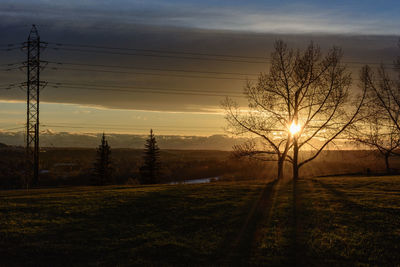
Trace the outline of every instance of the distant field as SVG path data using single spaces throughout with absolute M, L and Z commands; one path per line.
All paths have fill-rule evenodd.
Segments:
M 333 265 L 339 266 L 348 265 L 400 266 L 400 176 L 383 177 L 335 177 L 300 179 L 295 185 L 290 181 L 264 183 L 260 182 L 220 183 L 197 185 L 180 185 L 133 187 L 75 187 L 26 191 L 0 191 L 0 265 L 10 266 L 33 265 L 52 266 L 59 265 L 80 266 L 95 265 L 237 265 L 241 264 L 260 265 L 299 265 L 310 266 Z
M 161 171 L 158 182 L 165 183 L 214 177 L 219 177 L 226 181 L 265 179 L 272 179 L 277 175 L 276 162 L 266 162 L 246 160 L 234 158 L 230 151 L 202 150 L 169 150 L 161 149 Z M 40 155 L 41 168 L 41 174 L 39 186 L 43 187 L 68 186 L 87 186 L 99 184 L 94 174 L 94 165 L 96 158 L 96 149 L 80 148 L 42 148 Z M 384 159 L 377 151 L 355 150 L 326 150 L 321 153 L 319 157 L 308 164 L 306 168 L 301 168 L 300 173 L 301 177 L 311 177 L 341 175 L 366 175 L 386 173 Z M 110 184 L 122 185 L 127 184 L 131 185 L 138 184 L 140 176 L 140 168 L 143 163 L 143 150 L 135 149 L 112 149 L 111 157 L 113 165 L 113 178 Z M 25 150 L 21 148 L 0 148 L 0 189 L 11 189 L 24 188 L 26 175 L 25 171 Z M 400 173 L 400 157 L 391 157 L 389 161 L 393 173 Z M 285 172 L 289 176 L 292 170 L 290 165 L 286 163 Z M 305 151 L 299 155 L 300 159 L 308 157 L 310 152 Z

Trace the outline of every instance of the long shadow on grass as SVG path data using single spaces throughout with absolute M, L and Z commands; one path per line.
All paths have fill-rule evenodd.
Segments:
M 237 223 L 244 215 L 235 205 L 242 205 L 252 199 L 251 194 L 257 193 L 261 189 L 254 189 L 251 193 L 248 187 L 213 190 L 211 194 L 208 187 L 187 186 L 181 191 L 182 187 L 177 186 L 154 192 L 148 192 L 140 196 L 128 192 L 116 195 L 111 192 L 82 205 L 69 199 L 65 205 L 88 209 L 82 211 L 76 210 L 67 214 L 60 203 L 56 202 L 39 210 L 45 199 L 32 199 L 37 205 L 32 207 L 32 211 L 25 210 L 25 214 L 42 212 L 42 214 L 33 218 L 45 221 L 45 231 L 34 232 L 30 234 L 10 233 L 6 235 L 0 235 L 4 239 L 0 243 L 0 265 L 13 266 L 31 265 L 50 266 L 72 266 L 117 265 L 121 266 L 142 265 L 207 265 L 215 263 L 216 254 L 228 231 L 233 229 Z M 247 197 L 241 202 L 237 200 L 243 196 Z M 83 197 L 80 201 L 86 201 Z M 35 227 L 34 221 L 31 227 Z
M 292 206 L 293 210 L 292 219 L 292 245 L 290 253 L 292 262 L 291 263 L 292 266 L 307 266 L 304 256 L 304 247 L 301 243 L 300 237 L 300 233 L 302 233 L 302 228 L 299 222 L 299 214 L 301 207 L 301 199 L 299 190 L 298 185 L 298 179 L 293 179 L 292 183 L 293 191 L 293 201 Z
M 382 213 L 383 212 L 388 213 L 392 215 L 400 215 L 400 209 L 393 208 L 379 207 L 369 207 L 362 205 L 361 205 L 356 202 L 351 200 L 349 196 L 344 192 L 337 189 L 333 186 L 327 183 L 317 180 L 313 180 L 313 182 L 317 182 L 321 187 L 325 189 L 336 197 L 339 201 L 343 203 L 347 210 L 357 210 L 362 211 L 364 215 L 373 214 L 374 212 L 378 212 Z M 350 188 L 353 189 L 361 187 L 362 186 L 356 186 L 352 187 Z M 365 185 L 369 185 L 374 183 L 373 182 L 365 184 Z
M 330 258 L 337 263 L 356 264 L 354 265 L 365 264 L 370 264 L 380 266 L 394 266 L 400 263 L 400 257 L 398 253 L 400 238 L 394 233 L 400 230 L 400 209 L 380 207 L 369 207 L 358 203 L 354 201 L 344 192 L 337 189 L 332 185 L 318 180 L 312 180 L 333 196 L 333 201 L 340 203 L 340 210 L 334 211 L 331 216 L 336 216 L 334 219 L 335 225 L 326 225 L 326 230 L 336 234 L 337 229 L 345 229 L 342 234 L 336 237 L 332 242 L 337 242 L 338 246 L 341 244 L 346 244 L 345 250 L 348 251 L 345 257 L 340 256 L 340 251 L 335 251 L 335 247 L 332 247 Z
M 221 248 L 226 254 L 222 259 L 219 264 L 230 266 L 248 266 L 250 261 L 253 250 L 257 244 L 257 239 L 259 236 L 259 231 L 262 225 L 263 224 L 267 223 L 266 220 L 269 216 L 271 207 L 272 208 L 274 192 L 276 189 L 277 180 L 275 180 L 267 184 L 262 191 L 257 199 L 253 203 L 239 232 L 235 235 L 227 238 L 224 243 L 225 248 Z

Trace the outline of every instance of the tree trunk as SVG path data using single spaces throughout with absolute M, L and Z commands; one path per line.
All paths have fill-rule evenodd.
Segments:
M 277 179 L 280 180 L 283 178 L 284 170 L 283 171 L 284 164 L 284 160 L 283 158 L 279 158 L 278 161 L 278 170 Z
M 386 173 L 389 174 L 391 173 L 391 171 L 389 163 L 389 156 L 390 154 L 388 153 L 386 154 L 385 155 L 385 159 Z
M 297 180 L 299 175 L 298 158 L 298 150 L 299 152 L 298 143 L 298 138 L 296 137 L 294 137 L 293 142 L 293 175 L 293 179 L 296 180 Z

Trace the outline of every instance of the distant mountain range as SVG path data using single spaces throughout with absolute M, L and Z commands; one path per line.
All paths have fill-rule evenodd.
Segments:
M 159 147 L 163 149 L 190 149 L 213 150 L 232 150 L 233 145 L 245 142 L 247 138 L 235 138 L 224 135 L 214 135 L 206 137 L 198 136 L 156 135 L 156 137 Z M 42 133 L 40 137 L 40 143 L 41 147 L 82 147 L 86 148 L 95 147 L 99 145 L 101 134 L 89 134 L 61 132 L 49 132 Z M 106 134 L 110 146 L 116 148 L 143 148 L 147 135 L 113 134 Z M 25 142 L 25 136 L 23 132 L 0 132 L 0 143 L 16 146 L 23 146 Z

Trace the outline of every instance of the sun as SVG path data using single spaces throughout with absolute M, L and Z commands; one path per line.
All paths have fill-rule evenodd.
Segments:
M 300 124 L 295 124 L 297 123 L 293 122 L 292 123 L 290 126 L 289 130 L 292 135 L 294 135 L 298 133 L 301 129 L 301 128 Z

